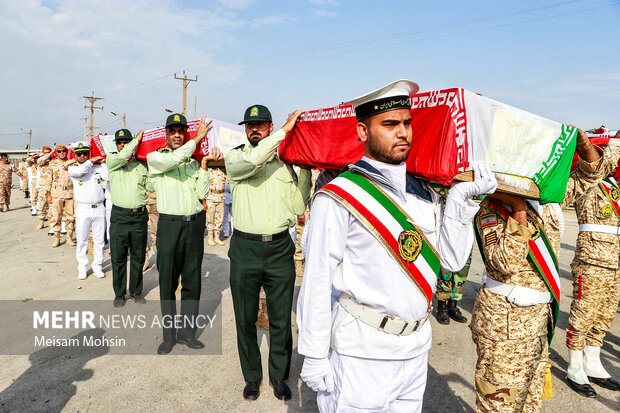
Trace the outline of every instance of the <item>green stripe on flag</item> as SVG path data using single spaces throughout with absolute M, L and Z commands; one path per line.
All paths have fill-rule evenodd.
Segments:
M 576 145 L 577 128 L 566 125 L 561 125 L 561 134 L 555 142 L 547 160 L 543 164 L 541 168 L 532 179 L 538 185 L 540 192 L 540 204 L 553 203 L 561 203 L 564 199 L 571 168 Z

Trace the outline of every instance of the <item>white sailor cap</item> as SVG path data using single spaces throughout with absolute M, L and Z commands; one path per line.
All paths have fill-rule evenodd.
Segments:
M 357 119 L 360 121 L 380 113 L 398 109 L 410 109 L 411 105 L 410 96 L 416 93 L 420 89 L 417 83 L 404 79 L 399 79 L 381 88 L 348 101 L 343 103 L 343 105 L 353 105 L 355 110 Z
M 79 141 L 75 142 L 70 145 L 70 149 L 75 153 L 81 151 L 90 151 L 91 147 L 90 143 L 82 141 Z

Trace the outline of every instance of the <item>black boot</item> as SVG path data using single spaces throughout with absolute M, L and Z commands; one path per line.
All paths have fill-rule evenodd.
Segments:
M 438 303 L 436 317 L 437 321 L 441 324 L 448 325 L 450 322 L 450 318 L 448 312 L 448 303 L 445 301 L 439 301 L 438 299 Z
M 449 317 L 453 319 L 455 321 L 460 323 L 464 323 L 467 322 L 467 318 L 463 316 L 457 306 L 457 301 L 450 299 L 448 302 L 448 313 Z

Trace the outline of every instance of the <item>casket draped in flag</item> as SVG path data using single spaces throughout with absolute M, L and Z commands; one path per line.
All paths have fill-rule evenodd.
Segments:
M 207 134 L 207 136 L 195 150 L 192 156 L 199 161 L 205 156 L 209 154 L 209 148 L 214 147 L 218 147 L 224 155 L 231 149 L 241 144 L 247 143 L 247 139 L 243 128 L 239 126 L 222 121 L 212 119 L 212 128 Z M 137 151 L 137 158 L 146 161 L 147 154 L 160 148 L 166 146 L 165 131 L 165 127 L 145 131 Z M 200 119 L 188 121 L 188 139 L 194 138 Z M 207 122 L 211 119 L 206 119 Z
M 501 173 L 505 183 L 517 188 L 536 183 L 541 203 L 562 202 L 565 193 L 576 143 L 577 129 L 541 117 L 461 88 L 451 88 L 412 95 L 412 119 L 413 139 L 411 152 L 406 162 L 408 172 L 431 181 L 450 186 L 454 177 L 460 173 L 471 170 L 474 163 L 484 163 L 497 173 Z M 279 157 L 287 162 L 324 168 L 339 169 L 360 159 L 364 153 L 364 148 L 357 135 L 355 112 L 351 106 L 341 106 L 305 112 L 279 147 Z

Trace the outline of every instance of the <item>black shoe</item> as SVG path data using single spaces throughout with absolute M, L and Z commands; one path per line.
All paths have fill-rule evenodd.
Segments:
M 243 397 L 247 400 L 255 400 L 259 397 L 260 391 L 260 381 L 256 381 L 258 382 L 246 382 L 246 385 L 243 391 Z
M 131 294 L 131 298 L 133 299 L 135 303 L 140 304 L 145 304 L 146 302 L 146 300 L 139 294 Z
M 175 344 L 175 342 L 173 341 L 166 341 L 164 340 L 159 346 L 157 350 L 157 353 L 161 355 L 167 354 L 171 351 Z
M 597 394 L 593 387 L 589 384 L 579 384 L 573 381 L 567 377 L 566 379 L 570 387 L 576 392 L 582 396 L 591 398 L 596 396 Z
M 122 296 L 116 296 L 114 299 L 113 304 L 115 308 L 119 308 L 124 306 L 126 300 L 124 295 Z
M 620 382 L 617 381 L 612 378 L 604 378 L 606 379 L 592 377 L 588 376 L 589 381 L 607 389 L 616 391 L 620 391 Z
M 190 348 L 195 349 L 199 349 L 204 348 L 204 344 L 198 340 L 197 340 L 193 338 L 181 338 L 177 337 L 177 343 L 186 345 Z
M 457 301 L 450 299 L 448 302 L 448 313 L 449 317 L 453 319 L 455 321 L 460 323 L 464 323 L 467 322 L 467 318 L 463 316 L 458 307 L 457 306 Z
M 440 324 L 447 325 L 450 323 L 450 318 L 448 312 L 448 305 L 446 301 L 439 301 L 438 299 L 438 304 L 437 308 L 436 319 Z
M 282 400 L 290 400 L 291 398 L 291 393 L 290 389 L 287 384 L 283 381 L 277 381 L 270 379 L 270 385 L 273 387 L 274 391 L 274 395 L 277 399 Z

